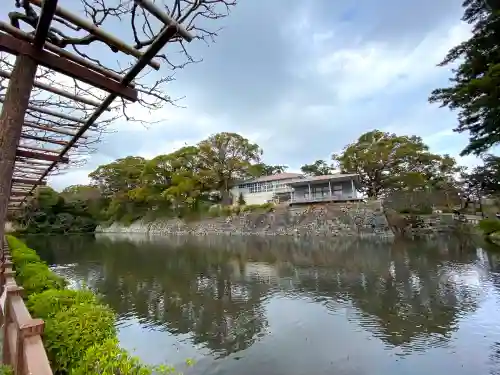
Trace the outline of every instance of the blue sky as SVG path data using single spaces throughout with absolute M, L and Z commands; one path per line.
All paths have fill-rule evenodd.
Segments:
M 182 108 L 167 106 L 153 113 L 140 108 L 134 109 L 135 115 L 162 121 L 147 127 L 118 120 L 113 126 L 115 133 L 105 135 L 97 150 L 83 167 L 51 179 L 51 183 L 59 189 L 72 184 L 88 182 L 87 175 L 99 165 L 127 155 L 153 156 L 171 151 L 185 144 L 195 143 L 216 132 L 227 131 L 240 133 L 263 147 L 265 163 L 289 165 L 291 171 L 320 158 L 326 159 L 363 133 L 375 128 L 402 134 L 416 134 L 423 137 L 434 152 L 457 155 L 467 142 L 467 135 L 451 132 L 457 123 L 456 114 L 426 102 L 431 90 L 446 84 L 451 70 L 436 67 L 450 48 L 469 36 L 469 27 L 461 23 L 461 0 L 422 0 L 418 2 L 387 0 L 332 1 L 328 0 L 240 0 L 231 14 L 216 25 L 224 27 L 215 43 L 208 46 L 202 42 L 194 42 L 189 45 L 191 53 L 204 61 L 176 72 L 176 81 L 169 84 L 168 95 L 185 98 L 179 102 Z M 465 165 L 473 165 L 477 162 L 473 156 L 459 159 Z

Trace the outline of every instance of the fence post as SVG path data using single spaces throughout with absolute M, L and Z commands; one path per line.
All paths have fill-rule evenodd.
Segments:
M 17 339 L 16 357 L 16 369 L 15 375 L 24 375 L 27 371 L 27 365 L 25 355 L 25 340 L 30 337 L 43 334 L 44 322 L 42 319 L 31 319 L 30 323 L 25 324 L 19 328 Z
M 13 322 L 12 316 L 12 312 L 10 306 L 10 299 L 14 296 L 21 296 L 21 292 L 23 291 L 23 288 L 16 285 L 12 285 L 10 286 L 5 286 L 5 291 L 6 295 L 4 312 L 3 331 L 4 336 L 3 353 L 3 359 L 2 363 L 11 365 L 14 369 L 14 374 L 17 375 L 20 373 L 17 370 L 17 364 L 12 362 L 10 343 L 9 332 L 8 328 L 10 323 Z M 6 279 L 9 276 L 14 277 L 15 273 L 14 271 L 9 270 L 5 272 Z M 17 337 L 19 335 L 19 331 L 16 326 Z

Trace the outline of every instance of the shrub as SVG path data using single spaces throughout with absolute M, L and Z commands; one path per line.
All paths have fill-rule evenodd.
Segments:
M 11 367 L 7 365 L 0 364 L 0 375 L 13 375 L 14 373 L 12 367 Z
M 275 206 L 273 203 L 265 203 L 263 204 L 256 204 L 243 206 L 241 210 L 243 212 L 269 212 L 273 210 Z
M 46 263 L 42 262 L 41 260 L 34 250 L 27 247 L 23 242 L 12 236 L 7 236 L 7 240 L 10 246 L 12 258 L 16 272 L 16 281 L 24 288 L 26 295 L 42 292 L 49 289 L 63 289 L 66 285 L 65 280 L 52 272 L 49 268 Z
M 55 373 L 68 373 L 84 356 L 87 350 L 95 344 L 116 337 L 115 322 L 115 316 L 111 309 L 106 306 L 92 303 L 82 303 L 60 311 L 46 318 L 45 322 L 44 337 L 45 348 L 53 369 Z
M 238 197 L 238 205 L 242 206 L 246 204 L 243 194 L 243 193 L 240 192 L 239 196 Z
M 41 260 L 38 255 L 34 252 L 23 251 L 19 251 L 12 254 L 12 258 L 13 262 L 18 266 L 16 267 L 21 267 L 28 263 L 32 263 L 41 262 Z
M 500 220 L 496 219 L 484 219 L 479 222 L 479 227 L 482 232 L 486 235 L 489 235 L 495 232 L 500 232 Z
M 58 312 L 65 309 L 71 308 L 72 306 L 87 303 L 97 303 L 97 298 L 90 290 L 61 290 L 51 289 L 43 292 L 30 295 L 27 301 L 27 307 L 32 315 L 40 318 L 45 319 L 56 314 Z
M 82 358 L 72 370 L 69 375 L 85 375 L 90 374 L 113 375 L 117 374 L 140 375 L 149 375 L 153 373 L 153 369 L 143 364 L 136 358 L 131 356 L 124 350 L 119 347 L 116 338 L 111 338 L 102 343 L 93 345 L 87 350 Z
M 171 374 L 175 373 L 172 367 L 165 366 L 155 367 L 146 366 L 119 347 L 116 337 L 115 315 L 109 307 L 98 303 L 97 297 L 89 290 L 71 290 L 65 289 L 66 283 L 64 279 L 54 274 L 35 252 L 27 247 L 24 243 L 12 236 L 6 236 L 10 247 L 18 281 L 25 290 L 27 297 L 27 307 L 33 316 L 44 319 L 45 325 L 43 337 L 44 345 L 54 373 L 78 375 L 89 374 L 114 375 L 147 375 L 155 373 L 164 374 Z M 0 366 L 0 375 L 10 375 L 9 369 Z
M 149 366 L 144 364 L 137 358 L 132 356 L 124 350 L 120 348 L 117 340 L 114 338 L 104 341 L 103 343 L 94 345 L 87 350 L 84 356 L 72 370 L 69 375 L 86 375 L 90 374 L 111 375 L 140 375 L 163 374 L 179 374 L 173 367 L 164 365 L 156 366 Z M 188 366 L 192 365 L 191 361 L 186 361 Z
M 417 206 L 419 207 L 408 208 L 404 208 L 398 211 L 402 214 L 421 215 L 429 215 L 433 214 L 433 210 L 431 206 Z
M 62 277 L 58 276 L 51 271 L 46 264 L 39 262 L 41 263 L 29 263 L 25 264 L 21 267 L 16 267 L 16 278 L 17 280 L 25 290 L 26 295 L 43 292 L 43 291 L 51 289 L 63 289 L 67 283 Z

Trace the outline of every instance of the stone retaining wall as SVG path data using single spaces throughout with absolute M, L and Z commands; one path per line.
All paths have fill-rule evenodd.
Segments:
M 273 212 L 264 213 L 252 212 L 226 217 L 210 218 L 195 222 L 185 222 L 179 219 L 167 219 L 148 222 L 141 220 L 135 222 L 128 226 L 116 223 L 108 227 L 97 226 L 96 232 L 111 233 L 141 233 L 171 235 L 209 235 L 213 234 L 238 235 L 333 236 L 358 236 L 368 235 L 389 236 L 393 235 L 387 224 L 386 218 L 378 201 L 368 203 L 351 203 L 289 208 L 285 206 L 276 208 Z
M 461 221 L 456 219 L 453 214 L 449 214 L 443 213 L 444 214 L 423 215 L 416 217 L 419 219 L 417 225 L 413 225 L 410 230 L 412 234 L 421 235 L 427 235 L 447 233 L 466 230 L 469 231 L 473 230 L 481 218 L 471 215 L 467 215 L 466 221 Z

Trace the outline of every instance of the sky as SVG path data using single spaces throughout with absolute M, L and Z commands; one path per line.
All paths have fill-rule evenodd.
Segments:
M 97 150 L 82 168 L 72 168 L 63 175 L 52 177 L 48 182 L 59 190 L 69 185 L 88 183 L 88 174 L 98 166 L 129 155 L 138 155 L 149 158 L 172 151 L 186 144 L 193 144 L 217 132 L 236 132 L 259 144 L 264 150 L 263 161 L 269 164 L 289 165 L 289 171 L 298 171 L 301 165 L 320 159 L 326 159 L 365 132 L 375 129 L 422 137 L 434 152 L 457 156 L 467 143 L 468 134 L 457 134 L 451 130 L 457 126 L 457 114 L 427 102 L 432 89 L 445 86 L 450 75 L 450 67 L 436 67 L 449 49 L 469 37 L 469 26 L 460 21 L 462 13 L 461 0 L 423 0 L 419 1 L 373 0 L 334 1 L 330 0 L 238 0 L 238 4 L 227 18 L 220 20 L 216 25 L 223 27 L 214 43 L 208 45 L 197 40 L 188 45 L 189 53 L 204 60 L 176 72 L 176 80 L 168 85 L 168 96 L 183 98 L 177 107 L 168 105 L 153 113 L 138 107 L 135 114 L 160 121 L 147 127 L 118 120 L 112 125 L 113 133 L 104 135 Z M 471 156 L 457 159 L 464 165 L 473 167 L 478 161 Z

